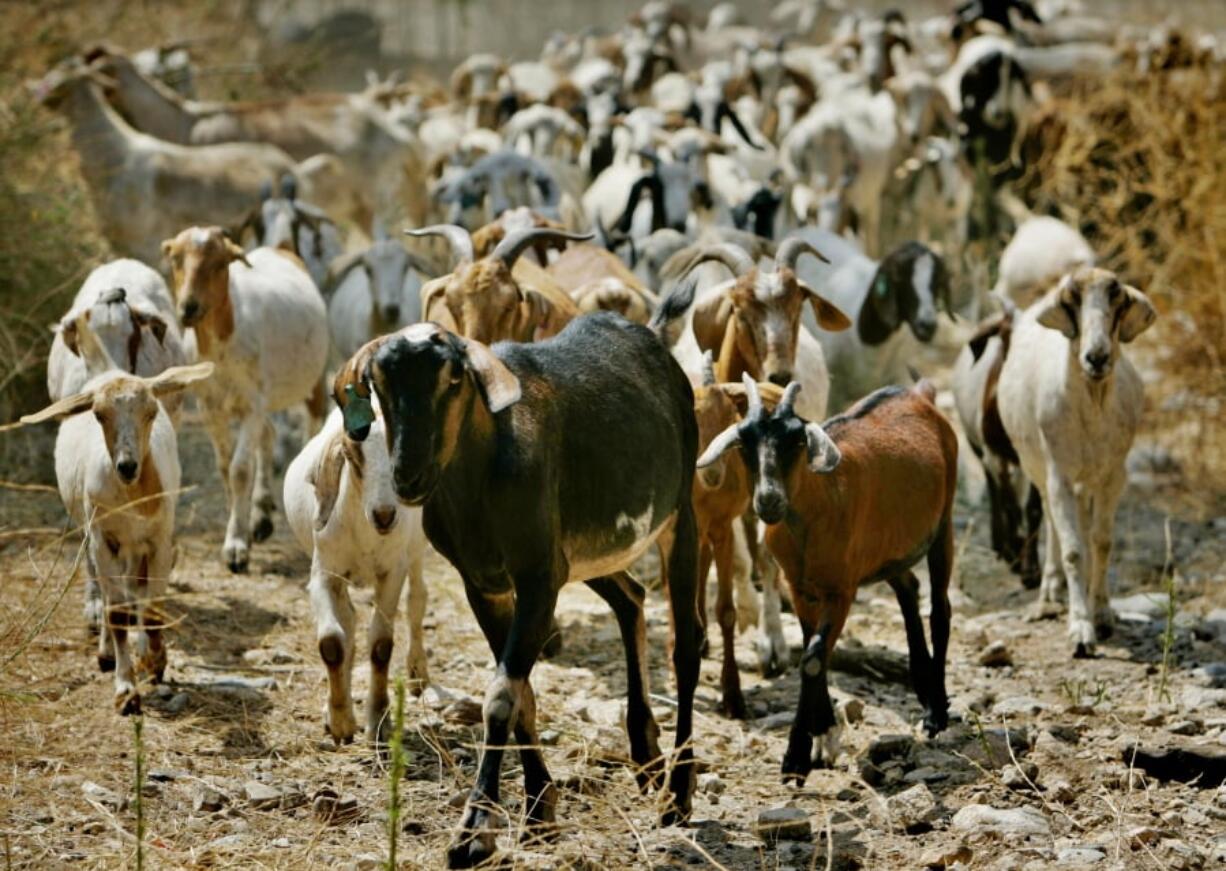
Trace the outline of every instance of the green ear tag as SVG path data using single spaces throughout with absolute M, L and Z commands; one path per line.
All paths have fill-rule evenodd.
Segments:
M 361 396 L 357 393 L 355 385 L 346 384 L 344 390 L 347 401 L 343 410 L 343 417 L 344 427 L 349 435 L 364 438 L 375 418 L 372 405 L 369 398 Z
M 888 284 L 884 276 L 879 276 L 873 286 L 873 292 L 876 297 L 885 297 L 888 293 Z

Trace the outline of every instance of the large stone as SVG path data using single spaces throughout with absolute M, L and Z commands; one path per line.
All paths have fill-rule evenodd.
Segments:
M 886 804 L 892 820 L 910 835 L 930 830 L 933 822 L 939 814 L 936 801 L 928 787 L 921 782 L 889 798 Z
M 1040 713 L 1048 707 L 1044 702 L 1029 696 L 1010 696 L 997 701 L 993 707 L 993 713 L 998 716 L 1030 716 Z
M 1051 831 L 1049 822 L 1042 812 L 1029 807 L 1003 809 L 981 804 L 973 804 L 962 807 L 953 817 L 952 829 L 974 835 L 998 835 L 1004 837 L 1022 837 L 1030 835 L 1049 836 Z
M 1011 764 L 1002 769 L 1002 782 L 1007 788 L 1017 791 L 1028 791 L 1036 788 L 1038 775 L 1038 766 L 1033 762 L 1022 760 L 1017 765 Z
M 244 794 L 249 805 L 254 808 L 263 810 L 276 808 L 280 806 L 282 795 L 281 790 L 267 784 L 257 781 L 249 781 L 244 784 Z
M 869 760 L 877 765 L 894 758 L 906 758 L 914 744 L 914 738 L 907 734 L 885 734 L 876 737 L 870 743 L 867 750 Z
M 810 840 L 812 836 L 812 828 L 808 813 L 799 808 L 789 807 L 779 807 L 760 811 L 755 826 L 755 833 L 767 843 L 773 844 L 783 840 Z

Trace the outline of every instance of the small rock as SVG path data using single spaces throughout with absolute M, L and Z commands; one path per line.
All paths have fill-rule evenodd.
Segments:
M 754 723 L 755 728 L 761 731 L 770 731 L 779 728 L 790 726 L 795 718 L 795 713 L 792 711 L 780 711 L 758 719 Z
M 1044 815 L 1039 811 L 1029 807 L 1002 809 L 980 804 L 970 804 L 959 809 L 952 819 L 952 829 L 959 831 L 963 831 L 973 834 L 993 834 L 1010 837 L 1017 837 L 1031 835 L 1050 836 L 1050 824 Z
M 726 788 L 726 784 L 717 773 L 711 772 L 699 774 L 697 783 L 699 791 L 711 795 L 718 795 L 723 793 Z
M 434 685 L 430 685 L 424 689 L 419 699 L 428 707 L 437 710 L 443 708 L 457 697 L 455 693 L 442 686 Z
M 907 783 L 933 783 L 942 781 L 948 779 L 950 775 L 949 771 L 929 766 L 921 766 L 906 773 L 903 777 L 903 781 Z
M 270 649 L 258 648 L 245 651 L 242 658 L 249 664 L 259 666 L 275 664 L 291 664 L 300 661 L 297 657 L 285 649 L 279 648 Z
M 1194 669 L 1191 673 L 1192 679 L 1205 686 L 1217 689 L 1226 688 L 1226 662 L 1212 662 Z M 1220 637 L 1226 642 L 1226 632 Z
M 552 729 L 548 729 L 541 732 L 539 736 L 539 743 L 543 746 L 554 746 L 560 741 L 560 733 Z
M 443 717 L 449 721 L 462 725 L 475 725 L 481 723 L 483 719 L 483 706 L 477 699 L 468 696 L 464 696 L 455 699 L 444 707 L 442 713 Z
M 1142 725 L 1154 727 L 1163 725 L 1167 716 L 1171 709 L 1164 707 L 1151 707 L 1145 709 L 1140 721 Z
M 867 751 L 869 760 L 878 765 L 889 759 L 907 756 L 914 744 L 914 738 L 907 734 L 885 734 L 874 738 L 870 743 Z
M 965 844 L 959 844 L 955 846 L 944 846 L 928 849 L 921 855 L 919 864 L 923 869 L 943 869 L 958 865 L 969 865 L 973 857 L 973 853 L 970 847 Z
M 1190 871 L 1203 867 L 1204 861 L 1204 854 L 1196 847 L 1184 841 L 1175 839 L 1166 839 L 1161 842 L 1161 848 L 1167 861 L 1167 867 L 1176 871 Z
M 247 839 L 246 835 L 242 833 L 235 833 L 215 839 L 206 843 L 204 847 L 205 850 L 226 850 L 236 848 L 242 846 Z
M 978 665 L 986 667 L 995 668 L 1013 665 L 1011 653 L 1003 641 L 998 640 L 991 643 L 981 651 L 978 657 Z
M 993 713 L 998 716 L 1030 716 L 1040 713 L 1047 708 L 1046 704 L 1032 697 L 1026 696 L 1010 696 L 997 701 L 993 707 Z
M 312 799 L 312 809 L 316 818 L 322 822 L 333 824 L 341 823 L 358 816 L 359 807 L 357 798 L 352 796 L 341 797 L 333 789 L 325 788 L 318 791 Z
M 1152 845 L 1158 842 L 1161 837 L 1161 832 L 1153 827 L 1143 826 L 1130 829 L 1125 837 L 1126 841 L 1133 850 L 1138 849 L 1144 846 Z
M 862 779 L 869 785 L 873 787 L 878 787 L 885 781 L 885 772 L 868 760 L 864 759 L 859 761 L 859 773 Z
M 1017 791 L 1034 790 L 1038 777 L 1038 767 L 1035 763 L 1028 761 L 1021 761 L 1018 765 L 1011 764 L 1002 769 L 1001 775 L 1003 784 L 1008 788 Z
M 1047 785 L 1048 796 L 1053 800 L 1061 804 L 1068 804 L 1074 802 L 1076 798 L 1076 793 L 1068 782 L 1064 780 L 1057 780 Z
M 122 796 L 91 781 L 85 781 L 81 786 L 81 790 L 87 798 L 114 812 L 122 811 L 127 805 L 127 795 Z
M 863 721 L 865 710 L 865 704 L 861 699 L 855 698 L 851 698 L 842 704 L 841 708 L 845 721 L 849 724 L 855 724 Z
M 1080 866 L 1094 864 L 1105 860 L 1106 856 L 1101 850 L 1091 847 L 1067 847 L 1057 851 L 1056 858 L 1057 865 L 1067 865 Z
M 249 781 L 244 784 L 244 791 L 248 804 L 256 809 L 271 809 L 276 808 L 280 805 L 282 794 L 280 790 L 267 784 L 256 781 Z
M 911 787 L 887 799 L 886 803 L 890 816 L 909 834 L 917 834 L 931 829 L 933 821 L 937 815 L 936 801 L 928 787 L 922 783 Z
M 146 776 L 149 781 L 160 782 L 171 782 L 186 776 L 186 772 L 175 770 L 156 768 L 148 771 Z
M 288 837 L 279 837 L 274 839 L 270 842 L 273 847 L 280 849 L 285 849 L 291 847 L 292 843 Z
M 782 840 L 811 840 L 812 834 L 811 822 L 808 815 L 803 809 L 790 807 L 782 807 L 760 811 L 753 831 L 768 844 L 774 844 Z
M 221 675 L 214 678 L 200 681 L 201 685 L 218 692 L 241 695 L 276 689 L 278 685 L 276 679 L 270 676 L 260 677 L 250 677 L 239 675 Z
M 1153 620 L 1163 617 L 1167 612 L 1169 604 L 1169 596 L 1164 592 L 1144 592 L 1125 597 L 1119 597 L 1110 599 L 1110 607 L 1119 615 L 1137 615 Z
M 1198 735 L 1201 731 L 1201 725 L 1192 720 L 1181 720 L 1167 726 L 1166 731 L 1176 735 L 1187 736 Z
M 175 715 L 182 713 L 186 708 L 190 700 L 189 694 L 185 692 L 181 692 L 176 694 L 167 701 L 162 709 L 168 714 Z
M 470 793 L 466 790 L 454 794 L 449 798 L 447 803 L 449 807 L 458 809 L 464 807 L 468 799 Z
M 228 800 L 224 794 L 213 788 L 205 785 L 199 785 L 193 794 L 193 810 L 198 813 L 211 813 L 221 810 Z

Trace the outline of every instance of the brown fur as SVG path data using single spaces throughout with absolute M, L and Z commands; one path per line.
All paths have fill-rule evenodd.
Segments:
M 197 228 L 190 228 L 162 244 L 163 255 L 169 260 L 177 303 L 181 308 L 193 298 L 203 306 L 203 313 L 198 321 L 183 325 L 195 328 L 198 350 L 202 358 L 215 354 L 215 346 L 225 344 L 235 330 L 234 314 L 229 292 L 229 264 L 236 260 L 246 261 L 242 249 L 226 237 L 221 227 L 206 228 L 208 236 L 202 245 L 196 241 Z

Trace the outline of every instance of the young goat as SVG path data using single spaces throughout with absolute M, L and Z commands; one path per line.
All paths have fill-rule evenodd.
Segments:
M 335 409 L 324 425 L 287 468 L 283 496 L 288 523 L 301 547 L 313 556 L 308 590 L 317 625 L 318 649 L 328 672 L 329 696 L 325 712 L 325 729 L 338 744 L 352 740 L 356 727 L 350 689 L 355 645 L 355 612 L 348 593 L 349 585 L 373 583 L 375 594 L 368 635 L 371 675 L 366 711 L 368 740 L 384 744 L 389 726 L 387 682 L 400 592 L 408 575 L 407 606 L 410 630 L 407 670 L 411 688 L 419 692 L 428 681 L 422 626 L 427 595 L 421 570 L 425 547 L 420 509 L 401 505 L 394 491 L 383 418 L 376 413 L 364 442 L 349 438 L 343 429 L 341 412 Z
M 838 731 L 826 681 L 832 652 L 860 584 L 887 579 L 899 600 L 905 623 L 913 684 L 924 710 L 924 726 L 931 736 L 948 725 L 945 663 L 950 627 L 949 583 L 953 556 L 952 506 L 957 478 L 957 439 L 950 425 L 935 408 L 933 386 L 922 380 L 914 389 L 883 388 L 824 425 L 803 421 L 792 409 L 800 385 L 790 384 L 773 415 L 766 414 L 753 380 L 744 378 L 750 404 L 744 421 L 729 427 L 712 442 L 697 463 L 702 470 L 736 445 L 754 480 L 754 509 L 768 527 L 765 542 L 785 573 L 804 636 L 799 704 L 782 765 L 784 779 L 803 782 L 812 767 L 832 763 L 838 751 Z M 918 582 L 910 568 L 926 555 L 932 585 L 932 655 L 928 651 L 918 604 Z M 812 756 L 814 737 L 818 739 L 817 756 Z
M 141 666 L 161 682 L 166 664 L 158 602 L 163 598 L 174 559 L 173 536 L 180 468 L 174 428 L 160 401 L 213 374 L 212 362 L 173 368 L 147 379 L 112 370 L 88 381 L 83 391 L 55 402 L 41 411 L 22 418 L 23 425 L 62 419 L 55 446 L 56 478 L 61 497 L 70 518 L 86 530 L 86 582 L 101 587 L 107 630 L 99 634 L 98 663 L 103 672 L 115 670 L 115 708 L 123 715 L 141 712 L 128 640 L 128 629 L 139 624 L 146 642 L 140 646 Z
M 1145 295 L 1102 268 L 1082 267 L 1071 273 L 1019 317 L 998 384 L 1000 419 L 1020 458 L 1022 470 L 1041 492 L 1046 534 L 1046 549 L 1038 606 L 1040 613 L 1056 604 L 1060 581 L 1068 582 L 1068 633 L 1075 657 L 1092 656 L 1098 634 L 1106 638 L 1114 623 L 1106 584 L 1115 512 L 1126 481 L 1125 460 L 1139 423 L 1144 403 L 1142 383 L 1134 368 L 1121 353 L 1121 344 L 1133 341 L 1153 323 L 1157 314 Z
M 216 361 L 219 375 L 199 393 L 204 423 L 214 447 L 227 498 L 229 513 L 222 558 L 233 573 L 247 571 L 251 540 L 262 541 L 272 534 L 275 505 L 271 490 L 273 429 L 267 415 L 298 405 L 314 396 L 316 417 L 323 418 L 322 377 L 328 351 L 328 327 L 323 299 L 302 263 L 290 251 L 262 248 L 246 253 L 217 227 L 194 227 L 163 243 L 163 251 L 171 266 L 182 324 L 194 330 L 199 358 Z M 239 422 L 237 440 L 231 434 L 231 423 Z
M 641 787 L 657 783 L 663 763 L 648 699 L 643 589 L 625 570 L 659 538 L 663 537 L 674 635 L 673 661 L 677 679 L 676 758 L 665 825 L 681 820 L 690 812 L 694 774 L 692 736 L 694 694 L 698 678 L 700 630 L 697 609 L 697 545 L 692 496 L 697 434 L 690 382 L 654 332 L 603 311 L 576 319 L 556 338 L 532 344 L 501 343 L 492 349 L 430 323 L 417 324 L 367 346 L 337 375 L 333 392 L 355 438 L 374 412 L 365 403 L 373 390 L 385 417 L 396 494 L 407 504 L 423 506 L 423 523 L 430 542 L 459 570 L 470 603 L 496 657 L 497 670 L 485 696 L 483 750 L 476 782 L 448 857 L 451 867 L 475 866 L 494 853 L 502 755 L 513 733 L 524 765 L 526 822 L 535 834 L 553 827 L 557 795 L 538 745 L 534 695 L 528 676 L 548 637 L 559 590 L 568 582 L 586 582 L 617 614 L 629 670 L 627 729 Z

